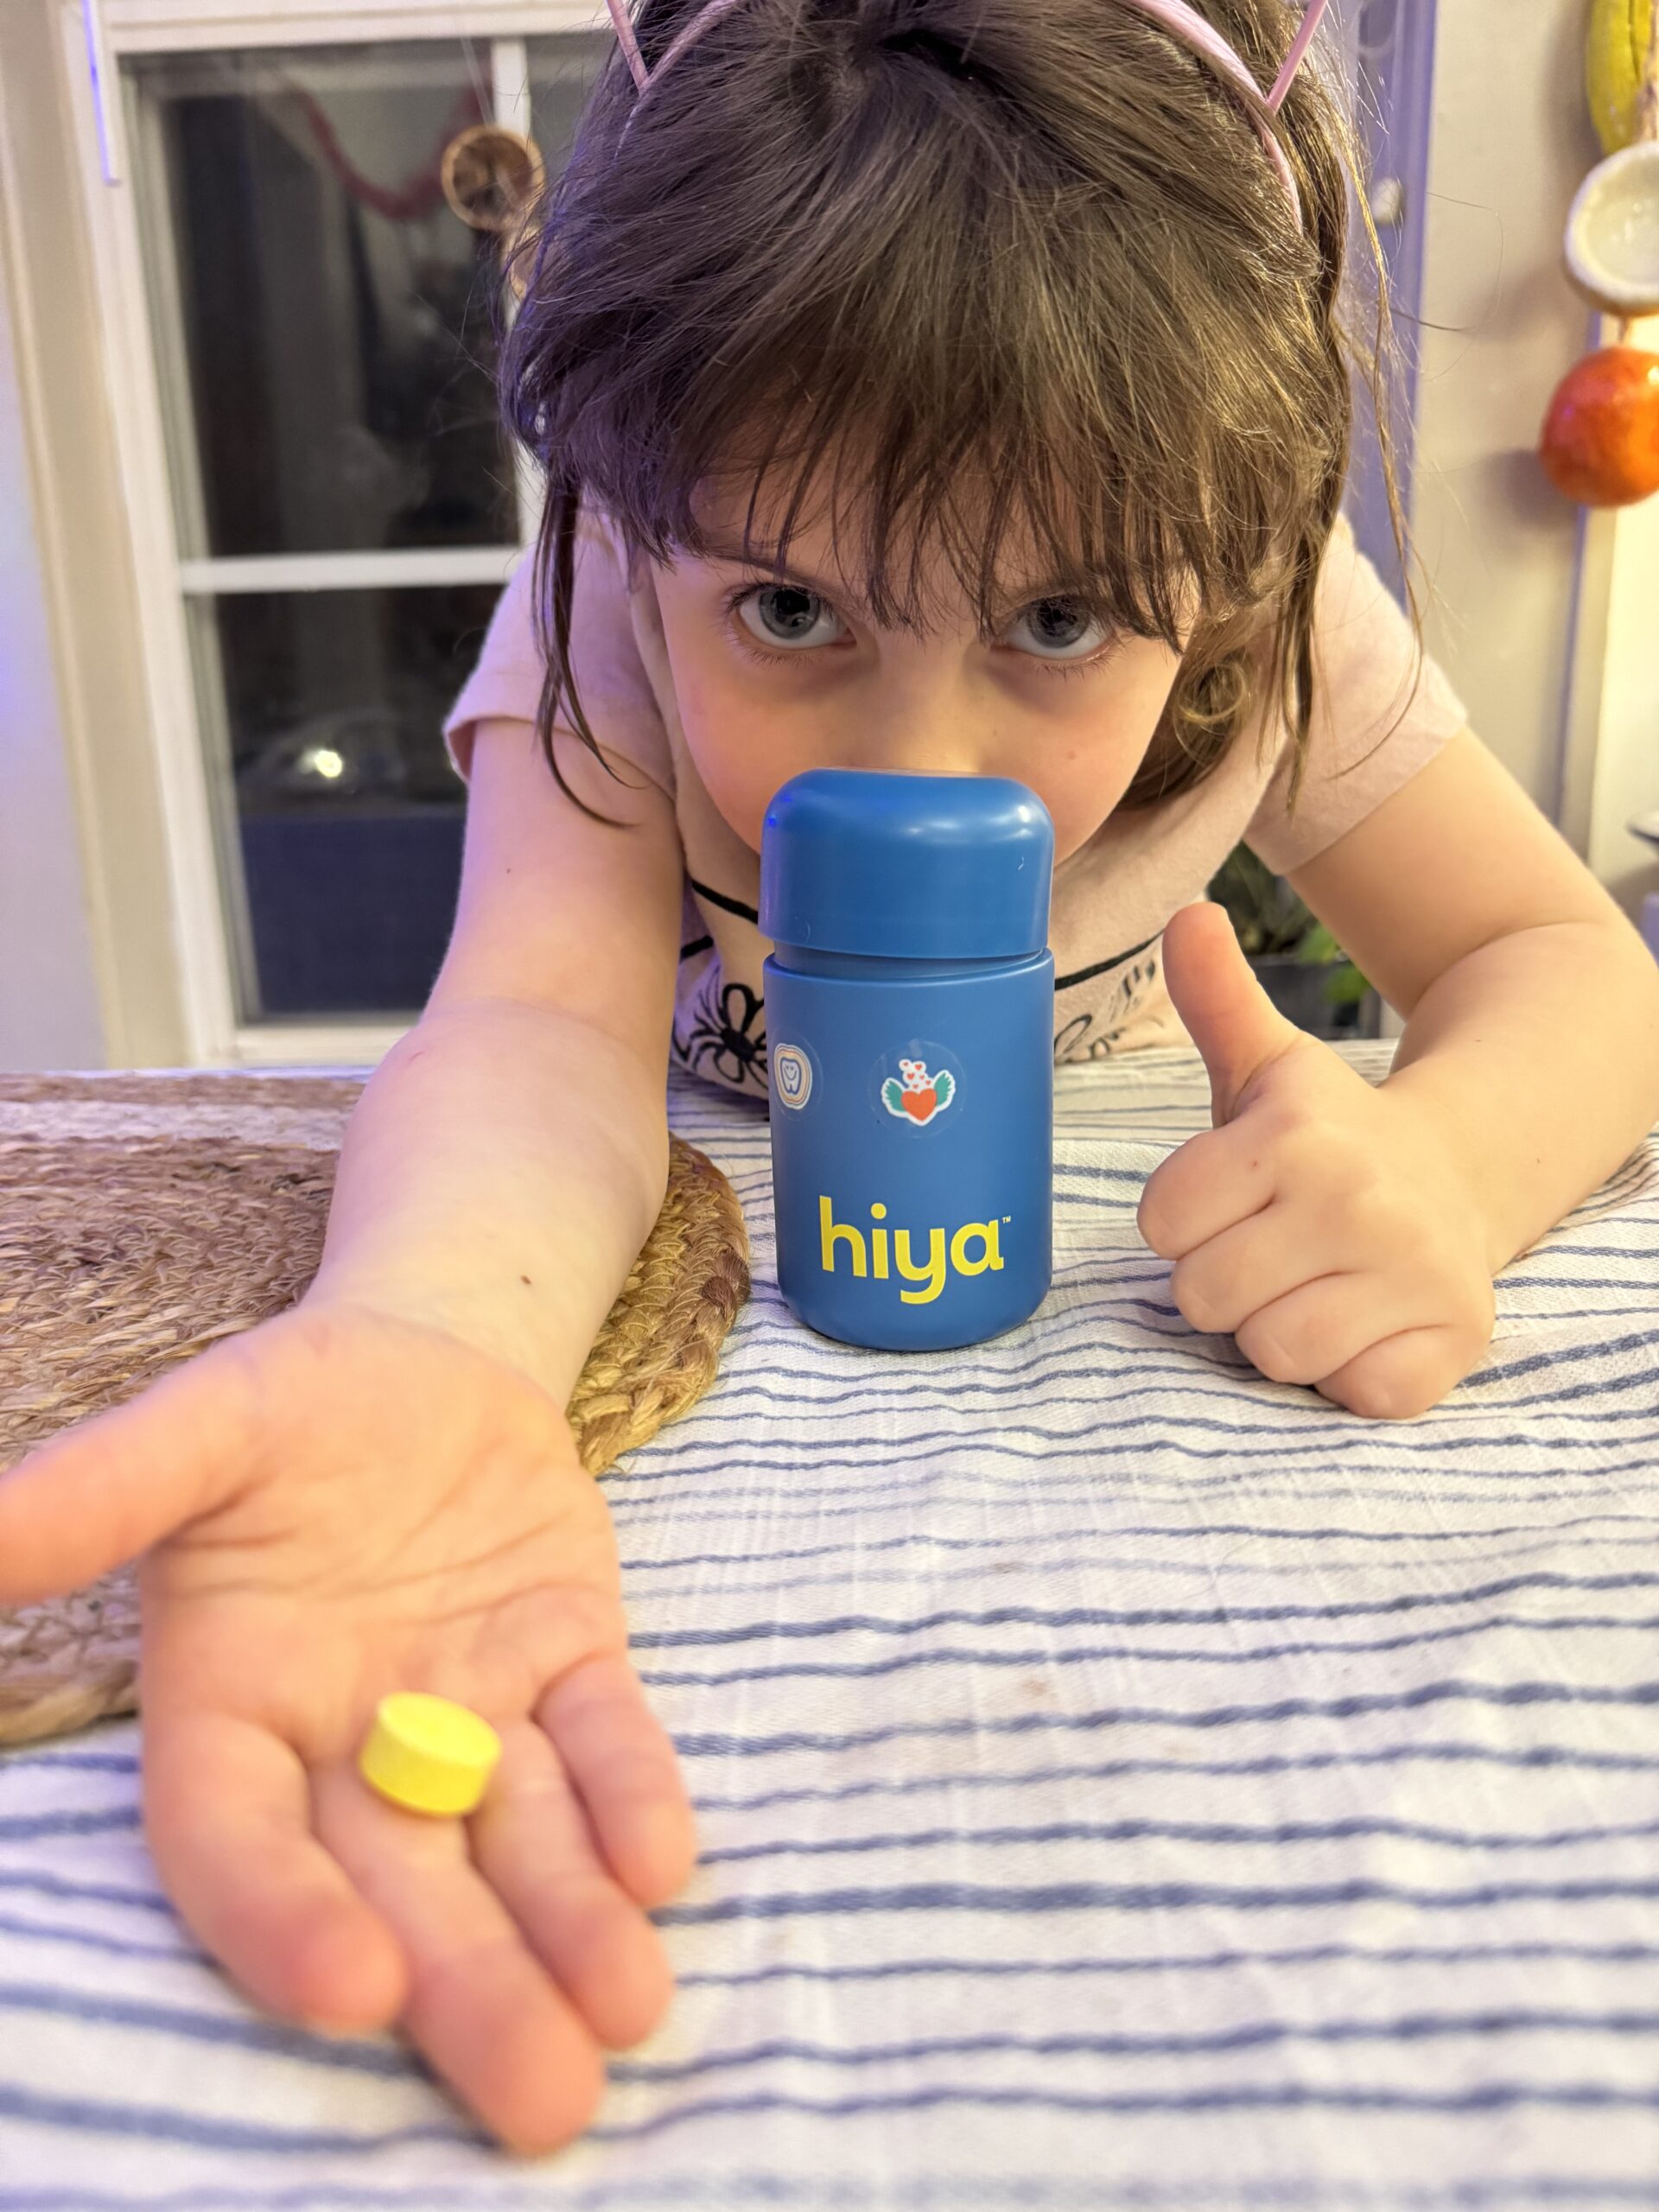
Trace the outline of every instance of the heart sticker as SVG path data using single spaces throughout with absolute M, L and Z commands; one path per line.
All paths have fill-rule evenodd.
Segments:
M 946 1069 L 931 1075 L 925 1060 L 899 1058 L 902 1081 L 890 1077 L 882 1084 L 882 1100 L 890 1114 L 920 1127 L 927 1125 L 950 1104 L 957 1090 L 955 1079 Z

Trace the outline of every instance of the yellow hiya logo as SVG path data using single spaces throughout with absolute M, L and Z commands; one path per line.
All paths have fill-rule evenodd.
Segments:
M 918 1265 L 914 1257 L 910 1230 L 901 1228 L 890 1231 L 884 1225 L 888 1208 L 880 1201 L 872 1204 L 868 1251 L 864 1232 L 850 1224 L 835 1223 L 831 1198 L 820 1196 L 822 1267 L 824 1273 L 834 1275 L 842 1241 L 849 1255 L 853 1277 L 891 1280 L 890 1259 L 899 1277 L 924 1287 L 899 1292 L 903 1303 L 928 1303 L 938 1299 L 951 1270 L 965 1278 L 1002 1269 L 1004 1262 L 1000 1246 L 1000 1229 L 1009 1218 L 964 1224 L 948 1237 L 943 1227 L 928 1230 L 927 1259 Z M 969 1249 L 977 1239 L 977 1252 Z

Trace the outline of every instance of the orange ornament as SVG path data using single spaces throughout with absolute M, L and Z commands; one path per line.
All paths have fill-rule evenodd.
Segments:
M 1599 350 L 1577 364 L 1557 388 L 1543 427 L 1540 459 L 1553 484 L 1568 498 L 1590 506 L 1613 507 L 1633 504 L 1659 491 L 1659 355 L 1624 345 Z

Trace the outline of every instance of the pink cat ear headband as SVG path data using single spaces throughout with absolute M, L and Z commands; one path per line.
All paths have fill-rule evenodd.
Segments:
M 1285 150 L 1273 124 L 1301 67 L 1328 5 L 1328 0 L 1306 0 L 1303 20 L 1273 87 L 1264 93 L 1234 48 L 1185 0 L 1117 0 L 1162 27 L 1170 35 L 1212 64 L 1237 91 L 1286 193 L 1299 228 L 1304 227 L 1300 199 Z M 607 0 L 619 41 L 642 99 L 695 40 L 744 0 L 711 0 L 685 25 L 650 73 L 640 54 L 626 0 Z

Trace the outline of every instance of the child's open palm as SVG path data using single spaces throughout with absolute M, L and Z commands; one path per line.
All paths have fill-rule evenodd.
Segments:
M 695 1854 L 691 1816 L 670 1746 L 628 1662 L 613 1539 L 601 1494 L 581 1465 L 562 1410 L 514 1369 L 433 1329 L 361 1308 L 302 1306 L 194 1362 L 129 1404 L 53 1441 L 0 1481 L 0 1599 L 22 1603 L 81 1586 L 141 1551 L 146 1832 L 162 1874 L 188 1924 L 238 1981 L 275 2012 L 341 2031 L 400 2023 L 440 2075 L 510 2144 L 550 2149 L 586 2125 L 603 2086 L 600 2046 L 626 2046 L 652 2028 L 671 1993 L 665 1954 L 645 1912 L 682 1885 Z M 379 1696 L 397 1689 L 427 1689 L 481 1712 L 503 1735 L 505 1753 L 483 1807 L 467 1821 L 430 1819 L 387 1804 L 356 1774 L 355 1759 Z
M 1173 917 L 1164 938 L 1167 986 L 1211 1075 L 1215 1128 L 1183 1145 L 1149 1177 L 1140 1205 L 1140 1229 L 1154 1251 L 1175 1262 L 1171 1282 L 1178 1306 L 1197 1329 L 1233 1333 L 1243 1352 L 1271 1380 L 1314 1385 L 1325 1396 L 1370 1418 L 1408 1417 L 1434 1405 L 1478 1363 L 1491 1338 L 1494 1313 L 1490 1230 L 1472 1192 L 1421 1111 L 1388 1087 L 1376 1090 L 1336 1053 L 1279 1014 L 1249 969 L 1221 907 L 1201 904 Z

